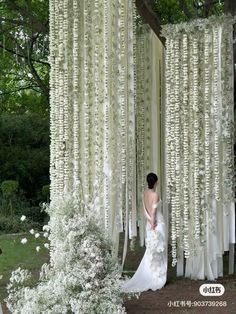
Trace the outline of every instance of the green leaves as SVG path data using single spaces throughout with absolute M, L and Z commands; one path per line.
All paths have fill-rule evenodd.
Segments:
M 49 33 L 48 20 L 49 16 L 48 1 L 5 0 L 0 2 L 0 56 L 0 103 L 10 102 L 17 98 L 21 93 L 21 91 L 32 91 L 36 96 L 38 92 L 44 96 L 44 102 L 48 103 L 49 79 L 49 65 L 48 61 L 49 47 L 48 49 L 49 41 L 48 31 Z
M 10 114 L 4 113 L 0 118 L 0 182 L 9 179 L 19 180 L 20 189 L 26 191 L 28 197 L 37 197 L 37 194 L 41 194 L 42 185 L 48 184 L 49 178 L 48 170 L 49 166 L 49 124 L 48 117 L 43 118 L 39 115 L 35 114 L 26 114 L 24 115 Z

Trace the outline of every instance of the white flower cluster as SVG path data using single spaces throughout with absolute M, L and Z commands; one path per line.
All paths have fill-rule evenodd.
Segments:
M 50 196 L 52 200 L 72 189 L 79 193 L 80 177 L 82 182 L 85 201 L 91 201 L 87 199 L 92 193 L 94 188 L 93 183 L 99 184 L 100 193 L 98 199 L 102 209 L 98 214 L 103 216 L 107 232 L 113 232 L 112 216 L 118 220 L 117 236 L 123 229 L 126 208 L 133 208 L 131 218 L 131 227 L 133 236 L 137 231 L 135 197 L 130 198 L 131 192 L 136 194 L 136 163 L 134 159 L 136 155 L 136 145 L 135 138 L 136 126 L 135 113 L 136 81 L 135 77 L 136 65 L 134 45 L 135 41 L 134 0 L 97 0 L 84 2 L 77 0 L 50 0 L 50 7 L 50 122 L 51 138 L 50 157 Z M 103 172 L 105 168 L 109 168 L 109 175 Z M 111 196 L 116 190 L 116 197 Z M 150 106 L 148 100 L 145 106 Z M 129 188 L 124 190 L 124 184 Z
M 121 279 L 121 271 L 118 265 L 114 261 L 111 253 L 112 245 L 106 237 L 102 228 L 101 222 L 94 218 L 94 214 L 90 208 L 86 208 L 84 214 L 80 214 L 82 208 L 78 208 L 78 201 L 68 197 L 65 201 L 61 199 L 52 203 L 49 210 L 51 216 L 49 227 L 51 231 L 49 238 L 51 242 L 50 247 L 50 264 L 42 266 L 39 282 L 35 287 L 30 287 L 29 281 L 30 276 L 28 271 L 19 269 L 12 274 L 8 288 L 9 294 L 7 300 L 7 304 L 11 313 L 33 314 L 74 313 L 99 313 L 103 314 L 125 313 L 122 303 L 122 298 L 120 293 Z
M 177 248 L 183 248 L 185 257 L 189 257 L 199 245 L 205 245 L 207 240 L 206 233 L 206 226 L 212 232 L 216 231 L 217 223 L 222 223 L 214 210 L 215 205 L 227 216 L 229 205 L 233 200 L 233 126 L 234 117 L 233 106 L 232 27 L 234 18 L 222 16 L 175 25 L 164 25 L 163 34 L 166 38 L 166 56 L 165 60 L 166 74 L 165 96 L 166 94 L 165 119 L 166 185 L 166 198 L 171 210 L 171 229 L 172 263 L 173 267 L 177 262 Z
M 140 25 L 137 29 L 135 56 L 136 64 L 136 100 L 135 110 L 136 114 L 136 154 L 134 152 L 130 159 L 134 159 L 133 155 L 136 155 L 136 165 L 137 169 L 136 176 L 137 204 L 135 207 L 139 209 L 137 213 L 138 221 L 142 223 L 142 217 L 143 213 L 142 210 L 143 206 L 142 201 L 142 193 L 146 186 L 146 182 L 145 178 L 151 167 L 151 117 L 151 108 L 150 104 L 151 100 L 151 80 L 150 82 L 151 74 L 151 58 L 150 29 L 145 25 Z M 143 238 L 142 228 L 139 228 L 140 238 Z M 134 188 L 134 184 L 132 184 L 132 188 Z

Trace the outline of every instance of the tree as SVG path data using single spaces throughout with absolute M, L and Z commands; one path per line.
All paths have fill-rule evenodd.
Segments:
M 37 114 L 11 114 L 5 113 L 0 115 L 0 183 L 6 180 L 17 180 L 19 183 L 19 188 L 27 198 L 36 200 L 41 191 L 43 186 L 49 183 L 49 124 L 48 117 L 43 118 Z
M 2 48 L 2 53 L 3 57 L 0 62 L 1 73 L 0 94 L 3 97 L 14 94 L 23 90 L 31 90 L 43 95 L 48 102 L 49 96 L 49 68 L 48 57 L 49 51 L 48 47 L 49 39 L 49 23 L 48 0 L 43 1 L 33 0 L 2 0 L 0 3 L 0 48 Z
M 161 25 L 168 23 L 175 23 L 184 21 L 188 21 L 195 18 L 206 18 L 213 14 L 218 15 L 224 13 L 231 13 L 232 15 L 236 14 L 236 1 L 232 0 L 219 1 L 213 0 L 202 0 L 200 1 L 194 0 L 136 0 L 136 4 L 138 12 L 143 19 L 153 30 L 159 38 L 164 45 L 166 40 L 161 35 Z

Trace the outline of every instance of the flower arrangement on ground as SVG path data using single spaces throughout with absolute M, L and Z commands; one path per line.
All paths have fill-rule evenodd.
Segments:
M 36 286 L 30 286 L 30 272 L 19 268 L 12 273 L 8 287 L 8 292 L 7 305 L 12 314 L 42 313 L 46 314 L 65 313 L 96 313 L 103 314 L 125 313 L 125 309 L 122 306 L 122 299 L 120 291 L 121 282 L 121 269 L 111 256 L 112 244 L 104 232 L 102 223 L 98 220 L 94 206 L 85 204 L 72 195 L 52 202 L 47 209 L 50 215 L 50 221 L 46 229 L 51 230 L 49 237 L 50 243 L 50 263 L 42 265 L 39 281 Z

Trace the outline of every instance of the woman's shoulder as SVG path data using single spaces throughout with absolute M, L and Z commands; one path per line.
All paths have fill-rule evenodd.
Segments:
M 158 192 L 154 191 L 152 193 L 153 200 L 154 200 L 158 202 L 159 200 L 159 196 Z

